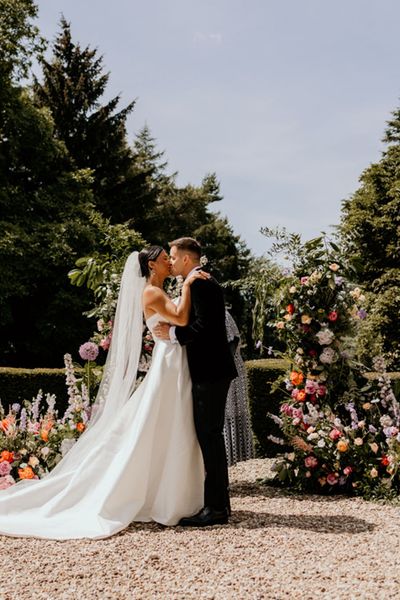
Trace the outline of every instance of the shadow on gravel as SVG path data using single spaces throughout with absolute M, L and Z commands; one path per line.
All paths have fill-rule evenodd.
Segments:
M 294 499 L 299 502 L 308 501 L 319 503 L 329 503 L 345 501 L 350 499 L 352 497 L 345 494 L 340 494 L 330 495 L 299 493 L 291 489 L 255 481 L 256 482 L 235 482 L 230 485 L 230 497 L 259 497 L 270 498 L 289 497 Z
M 249 529 L 275 527 L 297 529 L 303 529 L 309 531 L 320 533 L 349 534 L 356 534 L 374 531 L 376 526 L 362 519 L 350 516 L 342 515 L 322 515 L 276 514 L 245 511 L 233 511 L 231 521 L 229 525 L 234 528 L 240 528 Z

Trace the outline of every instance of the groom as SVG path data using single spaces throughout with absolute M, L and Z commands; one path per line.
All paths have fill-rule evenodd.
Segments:
M 179 526 L 206 526 L 227 523 L 230 511 L 228 471 L 223 434 L 224 419 L 226 399 L 231 380 L 237 376 L 235 365 L 227 340 L 225 325 L 225 307 L 221 288 L 215 279 L 211 277 L 207 279 L 196 279 L 191 286 L 191 312 L 188 326 L 171 327 L 165 323 L 159 323 L 153 332 L 158 336 L 186 346 L 189 369 L 191 374 L 194 417 L 195 428 L 203 456 L 206 474 L 203 509 L 194 516 L 181 519 Z M 169 243 L 172 275 L 187 277 L 194 270 L 200 269 L 201 246 L 194 238 L 183 237 Z

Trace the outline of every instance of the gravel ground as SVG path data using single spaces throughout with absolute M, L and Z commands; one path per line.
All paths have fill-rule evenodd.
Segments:
M 165 528 L 156 524 L 134 524 L 113 538 L 97 541 L 49 541 L 0 537 L 0 600 L 105 599 L 221 600 L 230 599 L 381 599 L 400 598 L 400 510 L 393 506 L 383 506 L 356 499 L 285 495 L 282 491 L 256 483 L 257 478 L 267 476 L 269 460 L 251 460 L 231 468 L 232 518 L 228 525 L 202 529 Z

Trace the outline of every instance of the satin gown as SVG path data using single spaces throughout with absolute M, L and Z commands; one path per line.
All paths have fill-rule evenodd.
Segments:
M 167 526 L 176 525 L 181 517 L 196 513 L 203 505 L 204 483 L 204 466 L 194 427 L 190 378 L 185 349 L 178 344 L 156 340 L 151 367 L 145 378 L 118 415 L 113 419 L 107 434 L 101 439 L 94 439 L 92 451 L 83 456 L 78 469 L 72 472 L 63 460 L 42 480 L 26 480 L 0 492 L 0 535 L 54 539 L 103 538 L 113 535 L 126 527 L 133 521 L 148 522 L 152 520 Z M 161 318 L 156 314 L 146 321 L 150 331 Z M 69 452 L 79 452 L 79 440 Z M 82 437 L 91 433 L 89 427 Z

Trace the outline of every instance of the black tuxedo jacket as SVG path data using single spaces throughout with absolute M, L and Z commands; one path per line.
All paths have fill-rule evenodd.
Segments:
M 237 374 L 232 354 L 228 344 L 225 323 L 225 307 L 222 290 L 218 283 L 213 277 L 207 280 L 197 279 L 191 284 L 191 311 L 188 326 L 176 326 L 176 336 L 179 343 L 186 346 L 189 368 L 193 383 L 211 382 L 223 379 L 234 379 Z

